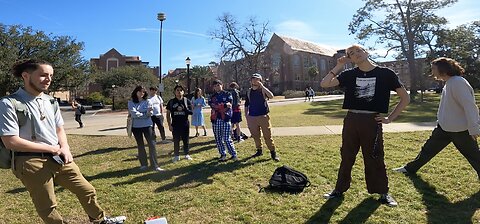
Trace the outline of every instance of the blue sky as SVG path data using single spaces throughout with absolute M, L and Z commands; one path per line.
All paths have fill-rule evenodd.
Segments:
M 179 67 L 185 67 L 185 58 L 190 57 L 193 65 L 206 65 L 211 61 L 219 61 L 219 42 L 210 38 L 207 33 L 219 26 L 215 19 L 225 12 L 232 14 L 243 24 L 249 17 L 254 16 L 260 21 L 268 21 L 272 32 L 337 48 L 343 48 L 356 42 L 354 36 L 348 34 L 347 28 L 355 11 L 363 5 L 363 1 L 353 0 L 320 1 L 316 0 L 284 1 L 280 0 L 248 0 L 236 1 L 206 0 L 202 1 L 144 0 L 127 1 L 121 0 L 76 1 L 62 0 L 41 1 L 37 0 L 0 0 L 0 22 L 8 25 L 19 24 L 41 30 L 56 36 L 61 35 L 72 36 L 78 41 L 85 42 L 85 49 L 82 53 L 85 59 L 95 58 L 113 48 L 127 56 L 139 56 L 151 66 L 159 66 L 159 35 L 160 23 L 157 19 L 157 12 L 164 12 L 168 18 L 163 22 L 162 60 L 162 72 Z M 451 22 L 447 25 L 451 27 L 480 19 L 480 0 L 460 0 L 452 7 L 443 10 L 439 13 Z

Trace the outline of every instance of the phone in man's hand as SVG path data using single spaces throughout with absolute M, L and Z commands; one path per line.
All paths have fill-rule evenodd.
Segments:
M 65 163 L 63 159 L 60 155 L 56 155 L 52 157 L 58 164 L 62 165 L 66 164 Z

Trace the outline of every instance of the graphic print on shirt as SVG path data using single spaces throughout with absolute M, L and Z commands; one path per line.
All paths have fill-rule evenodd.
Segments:
M 179 115 L 184 116 L 185 114 L 184 107 L 185 106 L 178 103 L 174 103 L 172 107 L 177 109 L 176 110 L 176 112 L 174 109 L 173 114 L 175 116 Z
M 361 78 L 357 77 L 356 80 L 356 87 L 355 94 L 356 98 L 364 100 L 368 102 L 372 101 L 375 93 L 376 79 L 376 77 L 366 78 Z

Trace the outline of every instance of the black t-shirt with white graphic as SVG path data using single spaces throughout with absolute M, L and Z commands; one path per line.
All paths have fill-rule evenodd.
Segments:
M 384 67 L 377 67 L 372 70 L 367 72 L 362 71 L 357 67 L 343 71 L 337 78 L 340 82 L 339 86 L 344 89 L 345 95 L 343 105 L 343 109 L 367 110 L 382 113 L 387 113 L 388 111 L 390 96 L 390 91 L 394 91 L 398 88 L 404 87 L 396 74 L 391 69 Z
M 172 118 L 172 126 L 183 125 L 189 125 L 188 120 L 188 115 L 191 115 L 192 113 L 191 109 L 190 109 L 192 105 L 190 100 L 183 98 L 180 100 L 176 98 L 172 98 L 174 99 L 169 100 L 167 104 L 166 109 L 170 111 L 170 115 Z

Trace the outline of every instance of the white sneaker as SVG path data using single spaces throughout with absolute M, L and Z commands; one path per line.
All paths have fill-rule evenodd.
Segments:
M 181 159 L 180 158 L 179 156 L 173 156 L 175 157 L 171 160 L 175 163 L 177 162 Z
M 409 172 L 404 168 L 406 167 L 398 167 L 400 168 L 396 168 L 392 169 L 393 171 L 406 174 Z
M 103 224 L 121 224 L 125 222 L 126 218 L 126 216 L 118 216 L 116 217 L 104 217 L 104 220 L 100 223 Z
M 185 155 L 185 159 L 188 160 L 193 160 L 191 156 L 189 155 Z
M 165 171 L 165 169 L 159 167 L 155 167 L 154 170 L 157 171 Z

